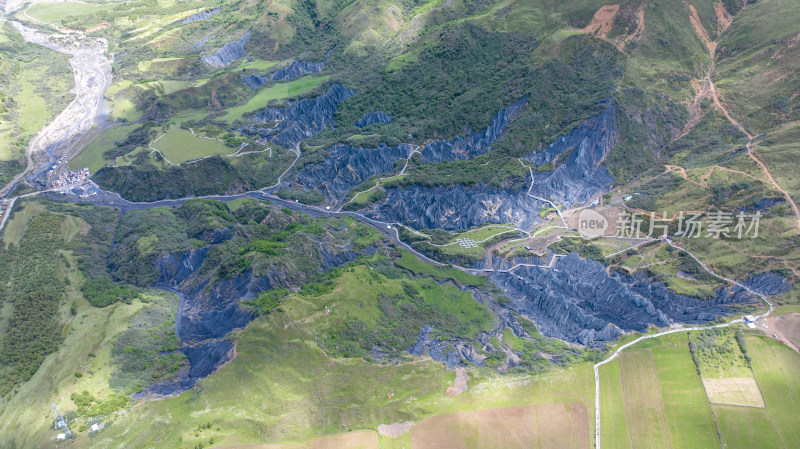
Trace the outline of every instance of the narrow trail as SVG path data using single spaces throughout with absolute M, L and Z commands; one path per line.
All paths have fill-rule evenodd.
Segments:
M 710 39 L 699 18 L 697 11 L 693 5 L 688 5 L 690 12 L 690 21 L 697 34 L 708 50 L 711 60 L 711 65 L 703 82 L 702 88 L 698 90 L 694 105 L 698 105 L 705 98 L 710 95 L 716 109 L 723 113 L 727 120 L 739 129 L 747 136 L 748 140 L 746 147 L 748 155 L 762 170 L 770 184 L 784 195 L 792 207 L 797 218 L 797 226 L 800 231 L 800 210 L 787 192 L 775 181 L 766 165 L 756 157 L 753 151 L 755 136 L 749 133 L 743 125 L 733 118 L 722 101 L 712 77 L 717 42 Z M 643 336 L 620 347 L 608 358 L 594 365 L 595 389 L 595 415 L 596 419 L 595 436 L 595 449 L 601 449 L 601 413 L 599 368 L 603 365 L 615 360 L 623 350 L 636 344 L 641 341 L 679 332 L 687 332 L 718 328 L 723 328 L 744 323 L 743 319 L 739 318 L 726 323 L 712 326 L 700 326 L 676 328 L 650 335 Z M 767 306 L 767 311 L 755 317 L 756 321 L 769 317 L 773 312 L 773 303 L 764 295 L 736 281 L 717 274 L 693 254 L 666 238 L 662 240 L 672 247 L 685 252 L 691 257 L 705 270 L 713 276 L 723 281 L 739 287 L 760 298 Z M 684 168 L 676 166 L 667 166 L 668 170 L 677 170 L 683 178 L 697 184 L 703 185 L 711 172 L 704 176 L 702 183 L 689 179 Z M 685 136 L 700 119 L 692 116 L 692 108 L 690 104 L 690 120 L 679 138 Z M 726 30 L 731 21 L 727 20 L 719 23 L 719 35 Z M 719 16 L 719 9 L 715 8 Z M 693 119 L 697 120 L 692 124 Z
M 693 5 L 687 4 L 690 11 L 689 19 L 695 32 L 703 43 L 708 51 L 711 63 L 705 77 L 701 81 L 703 86 L 697 90 L 694 102 L 689 104 L 690 120 L 678 138 L 685 137 L 703 117 L 699 107 L 703 99 L 711 99 L 715 108 L 725 116 L 727 120 L 744 134 L 747 138 L 746 150 L 749 158 L 760 168 L 766 178 L 766 182 L 783 195 L 791 207 L 796 218 L 796 227 L 800 232 L 800 209 L 789 193 L 780 186 L 771 173 L 768 166 L 754 152 L 757 137 L 750 133 L 743 124 L 734 118 L 722 100 L 718 89 L 713 80 L 713 72 L 715 68 L 715 59 L 718 42 L 711 39 L 701 22 L 696 9 Z M 720 35 L 727 29 L 731 22 L 729 17 L 724 17 L 724 12 L 715 8 L 718 16 L 723 15 L 722 20 L 718 17 L 718 30 Z M 698 82 L 693 80 L 693 85 Z M 744 9 L 749 5 L 745 4 Z
M 369 192 L 379 187 L 381 182 L 385 180 L 397 177 L 404 175 L 407 169 L 411 159 L 413 155 L 421 152 L 419 145 L 415 149 L 412 145 L 412 151 L 407 155 L 405 164 L 399 173 L 391 175 L 392 176 L 379 177 L 376 181 L 375 185 L 370 188 L 363 191 L 357 193 L 349 200 L 341 204 L 337 211 L 337 212 L 341 211 L 347 205 L 353 202 L 357 197 L 363 193 Z

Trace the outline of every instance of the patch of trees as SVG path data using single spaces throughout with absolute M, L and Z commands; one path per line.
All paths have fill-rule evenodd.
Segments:
M 137 290 L 129 286 L 116 283 L 106 276 L 95 277 L 88 279 L 81 287 L 81 291 L 86 299 L 95 307 L 106 307 L 119 301 L 129 302 L 138 296 Z
M 257 315 L 266 315 L 270 313 L 285 302 L 286 297 L 290 294 L 289 290 L 279 288 L 262 292 L 254 299 L 240 302 L 245 309 Z
M 180 341 L 176 333 L 174 319 L 178 303 L 177 299 L 174 295 L 160 292 L 157 296 L 146 296 L 142 298 L 153 298 L 131 319 L 128 328 L 116 337 L 111 350 L 112 362 L 116 368 L 110 380 L 110 385 L 116 390 L 129 394 L 139 392 L 144 387 L 153 383 L 173 378 L 181 368 L 186 365 L 186 356 L 178 351 Z
M 470 186 L 482 183 L 498 188 L 508 187 L 515 188 L 522 186 L 529 172 L 515 158 L 501 157 L 491 153 L 468 160 L 460 160 L 444 162 L 435 162 L 424 164 L 416 163 L 407 169 L 407 175 L 384 183 L 384 187 L 391 187 L 414 184 L 423 186 L 456 185 Z M 411 162 L 419 161 L 415 156 Z
M 150 163 L 149 154 L 144 152 L 137 155 L 135 161 L 130 165 L 115 167 L 106 166 L 95 174 L 93 178 L 103 189 L 117 192 L 126 199 L 134 201 L 153 201 L 170 198 L 177 198 L 241 192 L 265 187 L 275 182 L 279 176 L 291 162 L 292 157 L 284 153 L 271 157 L 266 153 L 251 154 L 235 158 L 210 157 L 193 163 L 161 169 Z
M 192 237 L 196 237 L 208 231 L 213 231 L 232 227 L 236 222 L 235 218 L 230 214 L 226 205 L 219 201 L 207 199 L 190 199 L 185 202 L 175 210 L 175 214 L 186 222 L 186 234 Z
M 150 285 L 156 281 L 158 274 L 155 264 L 157 257 L 166 253 L 186 251 L 193 248 L 194 244 L 186 234 L 184 222 L 180 220 L 167 208 L 154 208 L 130 212 L 123 217 L 118 230 L 115 244 L 108 255 L 108 266 L 114 279 L 135 285 Z
M 316 190 L 283 189 L 277 192 L 279 197 L 286 200 L 295 200 L 304 204 L 321 204 L 325 199 L 324 195 Z
M 0 373 L 0 396 L 7 394 L 15 385 L 31 378 L 43 361 L 46 355 L 56 350 L 63 337 L 61 331 L 62 326 L 58 318 L 58 309 L 64 297 L 65 285 L 58 266 L 59 262 L 58 252 L 63 246 L 61 235 L 62 217 L 44 212 L 32 219 L 18 246 L 12 245 L 0 257 L 0 289 L 3 298 L 13 303 L 13 311 L 0 347 Z

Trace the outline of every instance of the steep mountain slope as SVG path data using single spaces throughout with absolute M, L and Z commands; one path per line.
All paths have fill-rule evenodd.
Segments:
M 69 191 L 15 198 L 4 217 L 0 250 L 0 447 L 42 447 L 53 444 L 51 402 L 64 412 L 79 447 L 197 447 L 325 441 L 334 433 L 359 438 L 353 429 L 405 428 L 432 416 L 484 409 L 549 405 L 578 412 L 554 418 L 553 428 L 566 435 L 588 435 L 596 393 L 591 386 L 592 366 L 641 332 L 728 322 L 745 314 L 792 311 L 800 300 L 800 184 L 797 180 L 797 57 L 800 11 L 791 0 L 689 0 L 682 2 L 575 0 L 380 0 L 140 1 L 35 3 L 7 15 L 40 31 L 104 38 L 113 57 L 113 85 L 105 92 L 110 120 L 76 145 L 69 169 L 93 166 L 91 195 Z M 41 66 L 58 75 L 58 58 L 25 59 L 24 45 L 15 35 L 0 43 L 3 73 L 11 80 Z M 369 445 L 419 447 L 419 436 L 368 431 Z M 35 90 L 54 110 L 60 106 L 58 83 Z M 753 225 L 713 236 L 713 219 Z M 49 186 L 65 169 L 61 161 L 41 172 Z M 586 232 L 599 216 L 612 232 L 599 236 Z M 19 112 L 13 88 L 5 98 L 8 118 Z M 704 232 L 684 232 L 688 215 L 702 222 Z M 526 438 L 523 447 L 547 444 Z M 633 234 L 634 222 L 650 234 Z

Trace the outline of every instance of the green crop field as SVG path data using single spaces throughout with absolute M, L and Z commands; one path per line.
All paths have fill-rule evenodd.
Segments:
M 151 146 L 161 152 L 163 156 L 173 164 L 178 165 L 188 161 L 199 159 L 205 157 L 216 155 L 230 154 L 234 153 L 237 149 L 228 147 L 222 142 L 218 140 L 193 135 L 190 130 L 180 128 L 175 125 L 171 125 L 163 136 L 156 141 L 151 142 Z
M 600 367 L 599 372 L 601 383 L 601 439 L 602 447 L 610 447 L 623 449 L 632 447 L 622 384 L 620 364 L 617 359 Z
M 633 447 L 664 448 L 670 448 L 669 437 L 665 423 L 664 412 L 658 382 L 658 378 L 652 353 L 650 350 L 625 352 L 620 361 L 625 405 L 627 412 L 631 438 Z
M 800 370 L 800 355 L 776 341 L 768 338 L 751 336 L 747 338 L 748 351 L 752 358 L 753 368 L 772 420 L 788 447 L 796 447 L 800 442 L 800 378 L 797 374 Z
M 714 448 L 722 446 L 730 448 L 795 448 L 800 439 L 800 382 L 794 374 L 800 367 L 800 355 L 774 340 L 764 337 L 746 336 L 747 353 L 752 357 L 753 369 L 766 403 L 766 408 L 744 406 L 709 404 L 702 382 L 687 345 L 688 334 L 675 334 L 645 341 L 624 352 L 619 360 L 600 367 L 602 436 L 605 447 L 669 447 Z M 726 359 L 732 374 L 742 375 L 741 369 Z M 716 335 L 722 343 L 730 332 L 726 330 Z M 717 364 L 706 361 L 706 369 L 720 370 Z
M 275 84 L 269 87 L 263 88 L 253 97 L 244 104 L 227 109 L 225 114 L 219 118 L 229 124 L 242 119 L 245 114 L 267 107 L 268 103 L 272 101 L 276 101 L 303 95 L 314 89 L 314 88 L 328 80 L 329 76 L 307 76 L 288 82 Z
M 701 383 L 690 354 L 687 347 L 684 345 L 676 348 L 653 348 L 652 352 L 654 357 L 662 399 L 664 414 L 672 447 L 701 448 L 719 448 L 713 417 Z
M 620 359 L 600 367 L 601 391 L 601 431 L 605 447 L 670 447 L 713 448 L 719 446 L 713 417 L 701 382 L 688 349 L 685 334 L 676 334 L 646 341 L 623 353 Z

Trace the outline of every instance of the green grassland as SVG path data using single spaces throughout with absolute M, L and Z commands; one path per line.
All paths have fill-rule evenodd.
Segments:
M 800 184 L 797 169 L 797 164 L 793 162 L 797 152 L 797 143 L 800 138 L 800 127 L 794 122 L 770 130 L 766 137 L 758 143 L 755 152 L 769 168 L 774 178 L 796 201 L 800 196 Z
M 71 170 L 77 170 L 86 167 L 90 168 L 90 173 L 95 173 L 112 161 L 104 159 L 104 153 L 114 148 L 124 141 L 128 134 L 135 129 L 136 125 L 121 126 L 113 126 L 103 131 L 84 149 L 74 158 L 69 161 L 68 166 Z
M 765 398 L 767 408 L 718 405 L 709 404 L 688 345 L 689 338 L 695 339 L 698 333 L 669 335 L 646 341 L 623 353 L 620 360 L 611 362 L 600 368 L 602 433 L 605 445 L 612 447 L 630 447 L 637 441 L 647 447 L 665 444 L 676 447 L 792 447 L 797 439 L 797 396 L 800 392 L 800 388 L 793 373 L 800 360 L 800 356 L 772 339 L 750 335 L 745 337 L 748 353 L 753 359 L 753 371 Z M 642 418 L 650 417 L 653 424 L 642 427 Z M 743 375 L 731 370 L 730 375 Z
M 84 16 L 94 15 L 100 12 L 109 10 L 114 5 L 109 5 L 80 2 L 62 2 L 60 3 L 38 3 L 34 4 L 27 10 L 27 14 L 35 18 L 49 23 L 60 24 L 64 18 L 78 18 Z
M 309 92 L 319 85 L 327 81 L 328 76 L 308 76 L 284 83 L 277 83 L 273 85 L 262 89 L 244 104 L 227 109 L 224 115 L 218 118 L 230 124 L 238 120 L 242 120 L 244 115 L 265 107 L 272 101 L 279 101 L 294 97 L 301 96 Z
M 301 325 L 317 338 L 328 353 L 348 357 L 358 355 L 367 356 L 374 346 L 393 353 L 398 353 L 414 345 L 423 324 L 430 323 L 436 327 L 434 333 L 438 338 L 449 340 L 454 338 L 475 339 L 480 331 L 488 331 L 493 326 L 492 319 L 485 305 L 479 304 L 470 294 L 461 291 L 451 285 L 441 285 L 431 279 L 405 281 L 387 266 L 381 267 L 381 259 L 376 259 L 363 265 L 346 270 L 335 282 L 333 292 L 319 296 L 290 296 L 282 308 L 292 316 L 305 316 Z
M 398 265 L 416 274 L 427 275 L 437 279 L 446 280 L 454 280 L 465 285 L 474 286 L 485 286 L 487 282 L 485 278 L 469 274 L 458 269 L 445 267 L 437 267 L 427 263 L 423 262 L 406 251 L 401 251 L 401 257 L 397 262 Z
M 190 130 L 171 125 L 157 140 L 151 143 L 151 147 L 156 149 L 169 161 L 173 164 L 177 165 L 194 160 L 215 155 L 233 154 L 238 148 L 231 148 L 227 146 L 219 140 L 198 135 L 193 135 Z
M 73 98 L 69 91 L 73 83 L 72 75 L 67 56 L 24 41 L 20 35 L 8 24 L 4 23 L 0 29 L 0 180 L 3 184 L 23 168 L 25 148 L 31 137 L 62 110 Z M 47 77 L 49 83 L 40 83 L 41 77 Z

